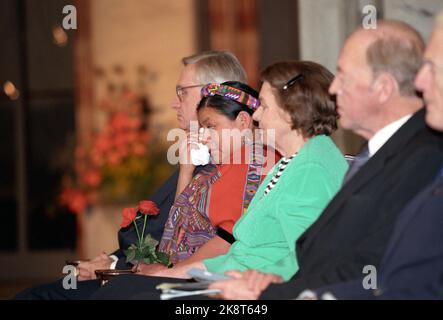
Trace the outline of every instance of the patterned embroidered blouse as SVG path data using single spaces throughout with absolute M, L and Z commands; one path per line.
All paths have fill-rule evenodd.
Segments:
M 160 251 L 170 254 L 170 261 L 174 264 L 187 258 L 195 252 L 204 244 L 215 236 L 217 232 L 217 227 L 231 233 L 235 223 L 246 210 L 259 185 L 268 172 L 267 167 L 272 168 L 272 164 L 277 162 L 280 158 L 273 151 L 246 146 L 247 152 L 256 152 L 253 155 L 255 160 L 249 165 L 245 163 L 239 164 L 207 165 L 192 179 L 190 183 L 178 197 L 171 209 L 159 247 Z M 261 156 L 255 154 L 260 149 Z

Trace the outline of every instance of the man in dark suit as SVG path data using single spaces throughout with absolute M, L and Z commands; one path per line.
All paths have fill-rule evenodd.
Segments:
M 237 58 L 229 52 L 215 51 L 210 51 L 183 58 L 183 68 L 177 82 L 176 91 L 176 97 L 172 103 L 172 108 L 176 111 L 179 127 L 188 132 L 192 121 L 197 121 L 197 105 L 201 98 L 201 88 L 208 83 L 219 83 L 227 81 L 239 81 L 247 84 L 246 73 Z M 132 223 L 128 228 L 120 230 L 118 234 L 119 248 L 112 255 L 103 254 L 88 261 L 82 261 L 78 266 L 79 276 L 76 290 L 64 290 L 61 280 L 34 288 L 28 289 L 18 294 L 16 299 L 86 299 L 100 287 L 95 275 L 95 270 L 102 269 L 121 269 L 133 266 L 126 264 L 126 258 L 123 251 L 138 240 L 135 228 Z M 185 162 L 180 161 L 180 169 L 174 172 L 162 186 L 149 199 L 155 202 L 160 210 L 157 216 L 151 217 L 145 232 L 151 234 L 155 239 L 160 240 L 170 209 L 174 202 L 176 195 L 182 191 L 193 174 L 202 169 Z M 143 224 L 142 218 L 136 222 Z
M 370 282 L 365 278 L 373 275 L 369 274 L 356 280 L 335 284 L 301 294 L 302 298 L 313 294 L 316 299 L 327 297 L 332 297 L 336 299 L 443 299 L 443 169 L 442 163 L 442 169 L 433 183 L 414 198 L 400 214 L 393 233 L 382 261 L 376 270 L 375 277 Z M 364 283 L 371 284 L 365 288 Z
M 423 101 L 416 95 L 413 80 L 421 65 L 424 46 L 422 39 L 415 30 L 401 22 L 379 22 L 376 30 L 359 29 L 348 38 L 340 54 L 337 75 L 330 89 L 331 94 L 336 95 L 341 126 L 351 130 L 367 139 L 368 144 L 354 162 L 345 178 L 343 186 L 318 219 L 296 242 L 296 257 L 300 268 L 290 281 L 276 285 L 277 277 L 262 275 L 257 271 L 234 275 L 238 279 L 215 284 L 211 287 L 223 289 L 223 298 L 295 299 L 305 288 L 317 288 L 332 284 L 361 278 L 366 266 L 379 267 L 398 216 L 405 204 L 434 179 L 443 161 L 442 136 L 427 127 L 424 120 Z
M 364 278 L 348 282 L 336 284 L 315 290 L 316 298 L 322 298 L 326 292 L 339 299 L 443 299 L 443 162 L 441 168 L 434 181 L 412 200 L 408 204 L 398 217 L 395 228 L 378 271 L 374 288 L 364 289 L 363 284 Z M 427 125 L 443 133 L 443 12 L 437 18 L 434 30 L 427 48 L 423 65 L 415 81 L 416 86 L 423 94 L 427 106 L 426 119 Z

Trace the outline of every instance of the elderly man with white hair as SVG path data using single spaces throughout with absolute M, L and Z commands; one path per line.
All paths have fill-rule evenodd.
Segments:
M 344 299 L 443 299 L 443 162 L 441 169 L 432 183 L 413 199 L 409 203 L 399 216 L 378 273 L 377 281 L 373 284 L 375 288 L 368 290 L 364 289 L 361 280 L 338 284 L 315 291 L 316 297 L 331 297 L 331 293 L 335 298 Z M 426 103 L 426 123 L 436 131 L 443 132 L 443 11 L 437 17 L 432 35 L 425 52 L 423 64 L 415 80 L 416 88 L 423 93 L 423 97 Z

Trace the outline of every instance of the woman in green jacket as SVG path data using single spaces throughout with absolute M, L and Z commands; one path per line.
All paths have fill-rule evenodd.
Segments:
M 337 115 L 335 105 L 328 93 L 328 88 L 333 78 L 332 74 L 322 66 L 313 62 L 293 61 L 273 64 L 262 73 L 263 84 L 260 93 L 260 106 L 253 116 L 263 130 L 263 142 L 272 145 L 275 137 L 275 148 L 283 157 L 261 184 L 246 213 L 236 224 L 233 231 L 235 240 L 227 254 L 171 269 L 158 270 L 150 275 L 156 276 L 186 278 L 188 269 L 195 267 L 218 273 L 223 273 L 229 270 L 240 270 L 255 269 L 263 272 L 276 274 L 286 280 L 296 273 L 298 266 L 295 258 L 295 241 L 317 218 L 339 189 L 348 166 L 344 157 L 329 136 L 337 127 Z
M 283 157 L 270 172 L 257 191 L 246 213 L 236 223 L 233 230 L 235 241 L 226 254 L 212 258 L 180 265 L 169 269 L 159 265 L 152 265 L 139 271 L 139 275 L 174 278 L 189 278 L 187 273 L 192 267 L 217 273 L 223 273 L 230 270 L 244 271 L 253 269 L 265 274 L 286 280 L 296 273 L 298 266 L 295 253 L 295 241 L 317 218 L 339 189 L 348 166 L 344 157 L 329 136 L 337 127 L 337 114 L 335 104 L 327 91 L 334 76 L 321 65 L 312 62 L 292 61 L 273 64 L 262 72 L 263 84 L 260 93 L 260 106 L 253 115 L 263 132 L 262 138 L 265 144 L 275 147 Z M 106 285 L 94 298 L 127 298 L 136 296 L 148 299 L 159 296 L 153 287 L 160 282 L 177 282 L 177 280 L 146 277 L 133 275 L 118 277 Z

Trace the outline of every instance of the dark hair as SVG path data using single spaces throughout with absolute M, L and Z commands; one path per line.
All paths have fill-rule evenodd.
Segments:
M 219 95 L 215 95 L 213 96 L 209 96 L 202 98 L 197 107 L 197 112 L 206 107 L 214 109 L 220 114 L 225 116 L 231 120 L 235 120 L 241 111 L 246 111 L 251 117 L 255 110 L 252 109 L 247 106 L 246 105 Z M 226 85 L 239 89 L 244 92 L 258 99 L 259 95 L 257 91 L 245 84 L 240 82 L 234 81 L 228 81 L 221 84 Z
M 324 67 L 319 64 L 308 61 L 287 61 L 272 64 L 263 71 L 261 75 L 261 80 L 269 83 L 273 89 L 274 94 L 280 107 L 291 115 L 292 129 L 299 130 L 303 136 L 307 138 L 322 134 L 329 135 L 337 129 L 337 122 L 338 116 L 335 103 L 328 91 L 334 75 Z M 289 81 L 298 75 L 303 75 L 295 81 Z

